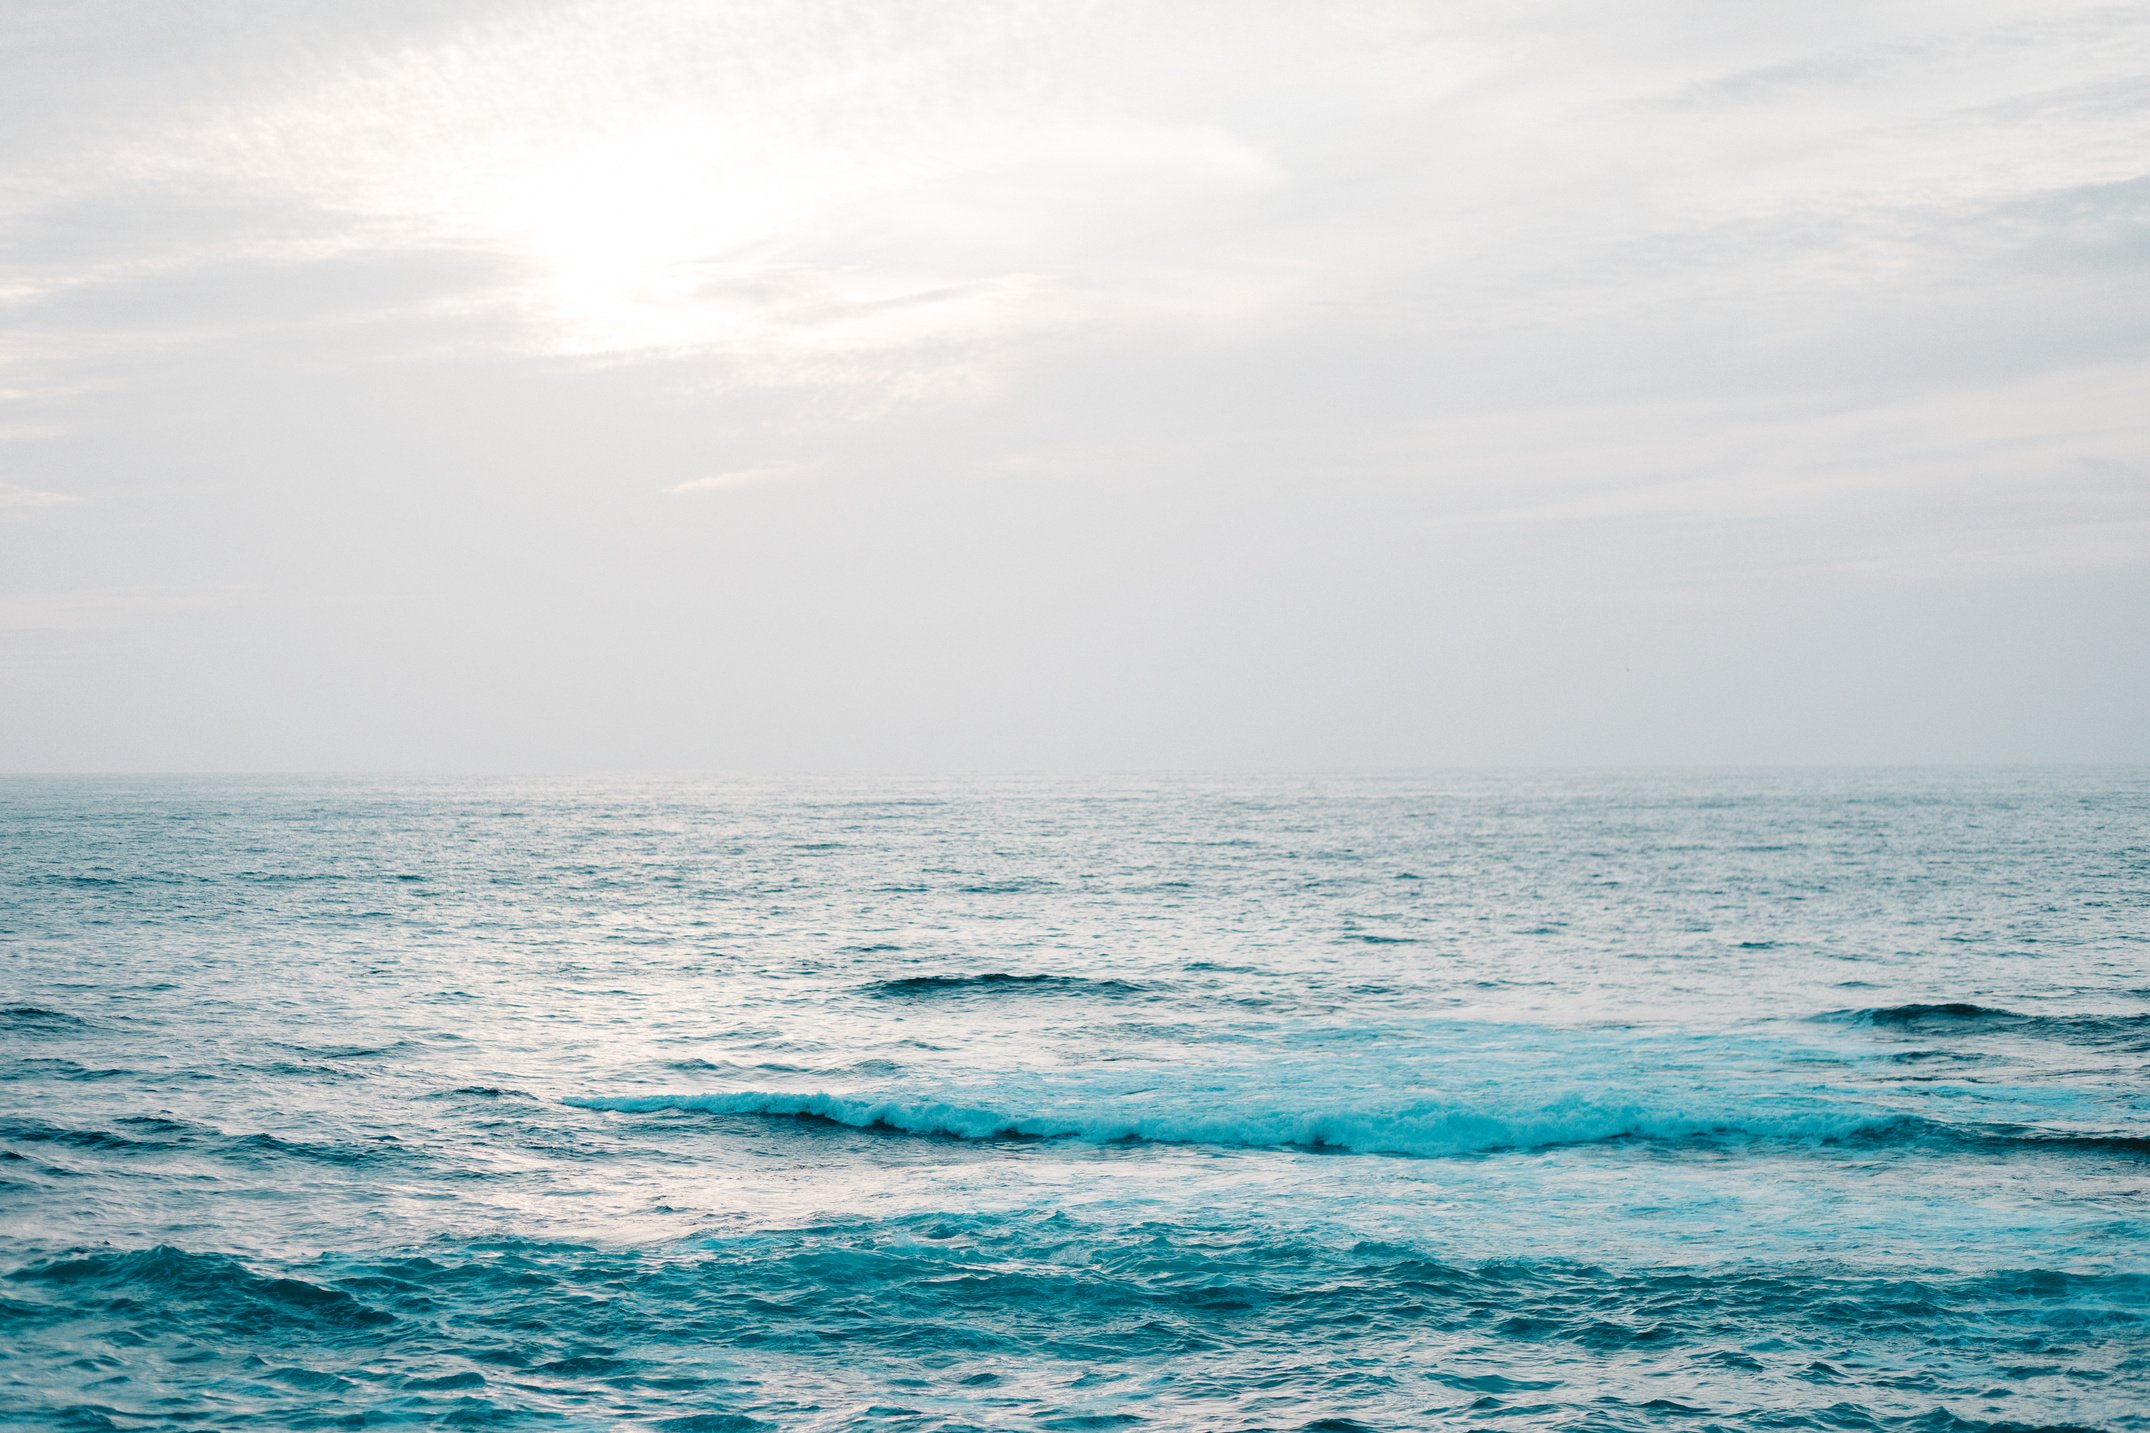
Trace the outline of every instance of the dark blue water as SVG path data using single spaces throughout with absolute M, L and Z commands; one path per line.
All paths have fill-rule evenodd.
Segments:
M 9 1429 L 524 1427 L 557 1429 L 2150 1428 L 2150 775 L 2084 772 L 1108 783 L 693 783 L 9 780 L 0 789 L 0 1420 Z

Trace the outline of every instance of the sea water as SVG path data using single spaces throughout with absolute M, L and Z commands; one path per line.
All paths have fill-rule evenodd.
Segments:
M 2150 1428 L 2150 775 L 2084 772 L 1516 775 L 1408 779 L 788 782 L 13 779 L 0 790 L 0 1421 L 22 1429 L 457 1427 L 579 1429 Z

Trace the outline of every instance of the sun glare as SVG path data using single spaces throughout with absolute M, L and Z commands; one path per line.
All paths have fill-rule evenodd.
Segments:
M 535 269 L 534 298 L 570 350 L 602 352 L 717 340 L 749 320 L 736 304 L 726 304 L 714 277 L 720 263 L 732 275 L 770 257 L 754 253 L 827 196 L 830 185 L 812 182 L 819 167 L 804 155 L 777 156 L 708 120 L 687 119 L 596 136 L 561 154 L 535 157 L 490 199 L 488 221 Z

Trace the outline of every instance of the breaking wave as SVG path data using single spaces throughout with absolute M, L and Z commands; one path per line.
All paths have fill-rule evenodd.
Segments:
M 1068 1141 L 1096 1144 L 1202 1145 L 1231 1148 L 1439 1158 L 1631 1141 L 1666 1145 L 1752 1143 L 1823 1147 L 1932 1146 L 2026 1151 L 2047 1150 L 2150 1158 L 2150 1134 L 2065 1130 L 2016 1125 L 1957 1125 L 1910 1114 L 1853 1106 L 1786 1105 L 1734 1114 L 1688 1114 L 1575 1098 L 1527 1111 L 1505 1111 L 1436 1100 L 1413 1101 L 1385 1109 L 1080 1111 L 1023 1113 L 981 1104 L 828 1092 L 747 1090 L 726 1092 L 568 1097 L 568 1106 L 620 1113 L 692 1112 L 822 1123 L 864 1130 L 975 1141 Z
M 1531 1112 L 1502 1112 L 1437 1101 L 1417 1101 L 1382 1110 L 1336 1108 L 1302 1111 L 1017 1112 L 988 1105 L 812 1091 L 735 1091 L 707 1093 L 576 1097 L 565 1102 L 581 1108 L 629 1113 L 680 1111 L 824 1122 L 859 1129 L 973 1140 L 1067 1140 L 1099 1144 L 1142 1143 L 1437 1157 L 1631 1140 L 1681 1142 L 1746 1138 L 1818 1143 L 1928 1137 L 1940 1128 L 1916 1117 L 1861 1111 L 1802 1111 L 1737 1120 L 1664 1113 L 1629 1105 L 1563 1101 Z

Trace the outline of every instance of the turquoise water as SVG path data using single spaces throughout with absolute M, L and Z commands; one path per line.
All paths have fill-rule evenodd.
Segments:
M 578 1429 L 2150 1428 L 2150 777 L 2142 772 L 1469 777 L 1415 780 L 795 784 L 16 779 L 0 786 L 0 1421 L 24 1429 L 467 1427 Z

